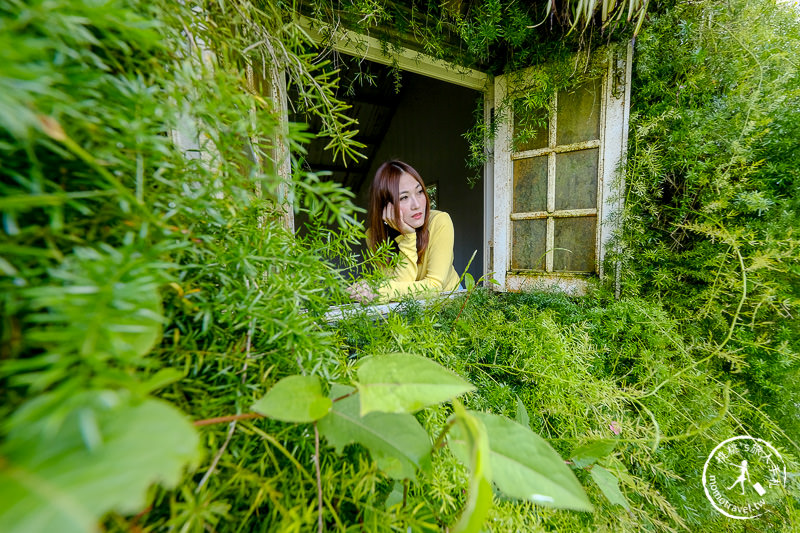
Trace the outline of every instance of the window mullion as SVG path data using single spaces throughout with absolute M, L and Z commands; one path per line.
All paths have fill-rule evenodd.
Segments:
M 548 144 L 551 151 L 548 155 L 548 173 L 547 196 L 547 210 L 550 215 L 555 211 L 555 187 L 556 165 L 557 125 L 557 92 L 552 98 L 550 107 L 549 132 L 549 139 Z M 554 255 L 554 242 L 555 224 L 553 216 L 548 216 L 547 220 L 546 235 L 545 269 L 548 273 L 553 271 Z

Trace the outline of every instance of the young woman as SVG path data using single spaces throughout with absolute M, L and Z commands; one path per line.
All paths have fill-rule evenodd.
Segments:
M 458 285 L 459 277 L 454 268 L 454 230 L 452 221 L 448 213 L 430 210 L 430 201 L 422 179 L 415 169 L 403 161 L 393 160 L 384 163 L 378 168 L 370 188 L 368 215 L 367 246 L 373 250 L 386 240 L 401 256 L 399 264 L 389 274 L 389 279 L 379 288 L 377 293 L 373 292 L 364 280 L 348 288 L 351 298 L 365 303 L 378 297 L 382 300 L 397 300 L 408 294 L 426 295 L 437 292 L 454 290 Z

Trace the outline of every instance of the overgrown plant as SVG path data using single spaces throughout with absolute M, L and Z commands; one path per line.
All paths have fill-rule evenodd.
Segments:
M 791 435 L 799 430 L 796 404 L 786 399 L 797 395 L 800 292 L 798 181 L 800 130 L 800 76 L 796 59 L 800 40 L 800 18 L 793 6 L 765 0 L 739 0 L 725 3 L 703 2 L 682 5 L 658 18 L 642 34 L 637 43 L 630 149 L 626 173 L 627 186 L 624 217 L 623 292 L 662 300 L 675 314 L 686 318 L 686 327 L 707 338 L 701 359 L 710 360 L 711 368 L 732 373 L 736 389 L 744 390 Z
M 437 303 L 427 309 L 408 301 L 378 325 L 365 315 L 332 327 L 321 320 L 330 303 L 343 296 L 342 264 L 352 265 L 348 245 L 363 237 L 346 190 L 299 171 L 291 177 L 301 210 L 344 229 L 341 234 L 318 228 L 301 240 L 284 229 L 273 150 L 280 141 L 299 157 L 307 135 L 301 126 L 282 127 L 276 104 L 262 95 L 270 68 L 286 69 L 311 113 L 317 112 L 339 158 L 355 157 L 352 128 L 335 94 L 336 75 L 306 54 L 307 37 L 294 21 L 295 4 L 264 2 L 10 2 L 0 7 L 0 187 L 4 234 L 0 255 L 2 323 L 0 374 L 0 522 L 11 531 L 174 530 L 186 531 L 439 530 L 449 525 L 461 530 L 668 531 L 689 527 L 737 530 L 706 507 L 698 486 L 698 466 L 709 445 L 736 430 L 759 431 L 781 447 L 793 468 L 791 433 L 775 422 L 780 408 L 760 409 L 709 362 L 749 363 L 762 398 L 793 371 L 793 324 L 762 342 L 770 327 L 759 312 L 795 312 L 796 264 L 779 260 L 789 247 L 764 256 L 774 273 L 764 277 L 750 239 L 785 234 L 782 222 L 749 233 L 724 219 L 717 227 L 705 219 L 681 220 L 685 230 L 714 237 L 709 247 L 730 247 L 716 257 L 723 268 L 734 255 L 741 271 L 721 269 L 706 316 L 736 304 L 727 320 L 701 322 L 710 332 L 682 329 L 659 305 L 638 300 L 576 303 L 554 295 L 499 296 L 473 289 L 468 299 Z M 442 58 L 472 57 L 462 64 L 486 63 L 493 72 L 525 66 L 561 46 L 534 25 L 552 2 L 534 6 L 485 1 L 438 4 L 363 2 L 302 4 L 330 22 L 355 21 L 353 27 L 396 26 L 422 38 L 424 49 Z M 772 184 L 770 201 L 796 209 L 790 179 L 795 160 L 782 155 L 797 128 L 792 112 L 794 69 L 783 80 L 765 67 L 759 88 L 774 87 L 786 112 L 753 150 L 774 155 L 761 173 L 747 158 L 741 167 Z M 520 484 L 510 482 L 508 435 L 549 460 L 532 494 L 529 455 L 510 462 L 527 468 Z M 591 514 L 552 510 L 537 503 L 564 505 L 564 497 L 541 490 L 554 475 Z M 794 491 L 786 505 L 761 519 L 763 527 L 797 528 Z M 459 386 L 441 395 L 441 384 L 396 395 L 424 370 Z M 617 19 L 610 3 L 580 2 L 563 30 L 605 5 L 604 22 Z M 765 206 L 757 190 L 743 189 L 727 205 Z M 751 351 L 760 346 L 786 365 L 756 364 Z M 761 117 L 758 101 L 736 95 L 752 106 L 743 124 Z M 694 93 L 725 110 L 725 100 L 698 90 Z M 733 177 L 740 159 L 732 159 L 720 179 Z M 358 423 L 382 419 L 372 434 Z M 386 438 L 398 424 L 412 431 Z M 400 396 L 422 404 L 392 403 Z M 172 141 L 188 133 L 191 143 Z
M 4 60 L 0 80 L 0 134 L 3 229 L 1 268 L 2 317 L 0 495 L 3 528 L 13 531 L 90 531 L 108 511 L 137 514 L 152 500 L 151 483 L 175 486 L 204 458 L 200 448 L 216 447 L 192 428 L 189 419 L 219 412 L 213 402 L 197 405 L 174 384 L 180 381 L 208 386 L 235 362 L 234 388 L 218 399 L 226 412 L 250 405 L 242 396 L 272 370 L 326 373 L 335 352 L 328 335 L 315 324 L 312 311 L 328 306 L 329 297 L 320 287 L 342 287 L 335 270 L 291 237 L 280 224 L 280 207 L 275 202 L 278 177 L 263 170 L 275 138 L 298 150 L 305 136 L 297 127 L 282 133 L 273 103 L 243 89 L 249 85 L 241 54 L 251 42 L 232 33 L 237 24 L 212 23 L 196 6 L 168 3 L 9 2 L 0 8 Z M 344 223 L 352 218 L 349 192 L 295 175 L 313 215 Z M 174 500 L 174 518 L 183 524 L 216 523 L 226 506 L 194 507 L 185 486 Z M 308 85 L 317 84 L 307 98 L 325 101 L 327 80 L 302 61 L 296 68 Z M 180 150 L 171 136 L 192 129 L 202 160 Z M 284 59 L 293 57 L 287 38 Z

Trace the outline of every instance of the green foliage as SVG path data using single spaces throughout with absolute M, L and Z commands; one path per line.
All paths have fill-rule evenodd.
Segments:
M 409 413 L 452 399 L 455 413 L 436 441 L 440 441 L 452 426 L 454 434 L 448 440 L 450 447 L 471 472 L 467 499 L 461 517 L 453 531 L 480 531 L 492 502 L 491 480 L 507 495 L 559 508 L 592 510 L 580 485 L 561 459 L 547 443 L 528 429 L 502 417 L 466 411 L 454 397 L 475 388 L 436 363 L 417 355 L 396 353 L 386 355 L 365 357 L 360 364 L 358 374 L 358 393 L 351 387 L 333 384 L 330 399 L 321 396 L 319 380 L 313 376 L 289 376 L 278 382 L 253 408 L 270 417 L 291 422 L 319 422 L 319 429 L 340 454 L 346 444 L 357 443 L 363 445 L 388 477 L 415 481 L 415 468 L 430 472 L 426 457 L 432 450 L 425 431 Z M 319 441 L 315 440 L 315 465 L 319 462 Z M 319 496 L 320 520 L 322 515 L 322 500 Z M 293 396 L 298 405 L 291 405 Z
M 593 465 L 589 471 L 592 478 L 611 504 L 623 506 L 626 510 L 630 510 L 630 506 L 625 497 L 620 490 L 619 485 L 619 480 L 616 476 L 606 469 L 599 465 Z
M 475 388 L 453 373 L 424 357 L 410 354 L 396 353 L 365 358 L 359 366 L 357 383 L 362 402 L 361 412 L 362 416 L 373 411 L 396 413 L 404 412 L 413 413 L 424 407 L 437 404 L 473 390 Z
M 281 133 L 273 102 L 245 91 L 247 75 L 239 53 L 252 43 L 230 24 L 208 25 L 194 6 L 164 2 L 11 2 L 0 8 L 0 39 L 4 43 L 0 81 L 0 190 L 4 232 L 0 254 L 2 327 L 0 362 L 0 474 L 4 481 L 0 520 L 14 530 L 92 530 L 106 513 L 138 514 L 157 500 L 167 512 L 150 517 L 156 522 L 198 530 L 236 511 L 232 504 L 217 501 L 214 492 L 194 492 L 208 482 L 184 471 L 198 466 L 201 444 L 220 454 L 214 433 L 202 436 L 187 420 L 246 410 L 264 390 L 262 383 L 272 371 L 307 369 L 324 375 L 336 352 L 329 337 L 314 321 L 316 310 L 327 308 L 330 297 L 320 289 L 341 290 L 340 276 L 316 252 L 302 246 L 280 226 L 276 176 L 267 171 L 275 137 L 298 149 L 305 136 L 297 127 Z M 327 220 L 352 221 L 352 207 L 346 193 L 296 174 L 310 210 Z M 187 135 L 204 157 L 195 159 L 172 140 Z M 154 483 L 180 488 L 171 496 L 152 489 Z M 289 42 L 283 42 L 284 58 L 296 57 Z M 298 65 L 309 84 L 318 78 Z M 324 101 L 327 93 L 321 90 L 308 96 Z M 297 26 L 285 29 L 302 36 Z
M 146 490 L 155 481 L 172 487 L 180 481 L 184 464 L 196 465 L 200 458 L 198 436 L 183 415 L 169 404 L 158 400 L 132 401 L 129 395 L 108 390 L 87 390 L 74 394 L 63 404 L 55 404 L 53 395 L 42 395 L 19 410 L 8 423 L 11 428 L 1 451 L 6 463 L 0 473 L 0 494 L 3 504 L 0 508 L 0 518 L 7 532 L 52 531 L 79 532 L 92 530 L 104 514 L 111 510 L 127 514 L 139 512 L 146 504 Z M 47 427 L 57 421 L 58 427 Z
M 560 294 L 496 295 L 472 286 L 468 297 L 424 307 L 409 301 L 377 324 L 365 314 L 330 327 L 320 318 L 332 303 L 344 299 L 342 267 L 357 263 L 350 246 L 364 238 L 347 191 L 298 169 L 287 186 L 318 226 L 300 240 L 282 228 L 283 187 L 275 171 L 283 142 L 298 159 L 309 136 L 299 124 L 284 128 L 269 93 L 269 68 L 284 70 L 303 110 L 318 117 L 338 159 L 359 157 L 332 64 L 314 63 L 304 31 L 294 22 L 297 6 L 279 2 L 11 2 L 0 8 L 0 203 L 4 229 L 0 258 L 0 521 L 14 531 L 44 530 L 179 531 L 440 531 L 447 526 L 461 531 L 744 530 L 709 509 L 699 482 L 703 459 L 715 444 L 735 433 L 756 433 L 776 445 L 796 470 L 796 403 L 779 399 L 796 393 L 797 241 L 797 122 L 796 21 L 769 3 L 690 4 L 659 16 L 640 42 L 639 93 L 632 140 L 628 227 L 641 254 L 628 256 L 625 293 L 663 300 L 573 301 Z M 489 0 L 419 4 L 369 1 L 301 3 L 319 18 L 376 33 L 395 26 L 429 54 L 499 73 L 594 46 L 609 34 L 573 32 L 561 41 L 553 40 L 596 11 L 608 33 L 622 13 L 601 2 L 523 4 Z M 520 105 L 535 117 L 551 92 L 572 82 L 566 63 L 556 61 Z M 797 530 L 797 484 L 788 486 L 787 504 L 752 523 L 763 530 Z M 535 506 L 530 494 L 547 494 L 559 508 L 595 508 L 592 514 Z M 766 22 L 753 32 L 741 15 Z M 555 24 L 537 27 L 549 8 Z M 478 126 L 475 145 L 492 132 Z M 380 35 L 389 47 L 399 34 Z
M 359 393 L 355 393 L 353 388 L 335 384 L 331 387 L 331 397 L 342 398 L 336 402 L 328 415 L 319 422 L 319 430 L 331 446 L 341 453 L 346 445 L 357 443 L 367 448 L 379 467 L 387 476 L 397 479 L 416 479 L 415 470 L 420 467 L 423 458 L 431 451 L 431 443 L 428 435 L 415 418 L 407 413 L 390 413 L 374 411 L 365 415 L 360 414 L 362 403 Z
M 455 426 L 460 432 L 463 449 L 462 461 L 466 462 L 470 471 L 467 497 L 461 517 L 454 527 L 454 531 L 461 533 L 478 533 L 481 529 L 492 502 L 491 481 L 489 437 L 485 427 L 473 414 L 466 411 L 459 402 L 454 402 Z M 457 436 L 451 443 L 460 441 Z
M 288 422 L 312 422 L 326 416 L 332 405 L 331 399 L 323 395 L 320 381 L 317 376 L 306 376 L 294 375 L 283 378 L 274 385 L 263 398 L 256 401 L 252 406 L 253 410 L 265 416 Z
M 574 301 L 562 295 L 541 294 L 496 296 L 478 289 L 465 305 L 458 301 L 435 306 L 427 312 L 388 315 L 384 329 L 368 328 L 355 318 L 340 324 L 337 331 L 349 350 L 358 345 L 358 352 L 402 350 L 425 354 L 467 378 L 478 389 L 464 398 L 471 411 L 506 416 L 502 425 L 510 424 L 521 403 L 530 414 L 530 426 L 562 457 L 571 457 L 572 469 L 588 496 L 595 513 L 566 513 L 496 497 L 485 522 L 495 531 L 546 530 L 573 531 L 638 531 L 645 529 L 672 531 L 683 529 L 742 531 L 740 524 L 722 524 L 721 517 L 708 503 L 701 484 L 703 462 L 716 444 L 735 433 L 759 434 L 779 447 L 784 457 L 796 457 L 791 437 L 740 391 L 727 390 L 710 360 L 697 362 L 696 355 L 704 353 L 704 339 L 684 330 L 659 304 L 633 299 L 613 303 L 591 298 Z M 466 473 L 445 453 L 433 455 L 431 473 L 409 487 L 407 506 L 421 504 L 435 512 L 441 524 L 455 523 L 468 501 L 454 496 L 460 486 L 479 490 L 470 468 Z M 777 508 L 757 521 L 766 530 L 789 530 L 798 517 L 788 508 Z M 431 435 L 440 434 L 447 425 L 451 410 L 431 407 L 418 414 Z M 492 463 L 485 476 L 498 483 L 498 471 Z M 790 487 L 789 501 L 796 496 L 796 488 Z M 470 465 L 467 455 L 456 455 Z
M 704 353 L 715 357 L 720 376 L 733 371 L 734 388 L 746 388 L 789 435 L 799 431 L 796 403 L 786 400 L 797 397 L 799 334 L 797 315 L 800 310 L 800 241 L 798 237 L 800 190 L 800 129 L 800 73 L 795 59 L 800 51 L 800 18 L 792 5 L 765 0 L 738 0 L 722 4 L 713 2 L 682 4 L 656 18 L 637 41 L 629 158 L 626 170 L 626 203 L 621 255 L 623 294 L 659 299 L 690 328 L 706 338 Z
M 491 472 L 490 478 L 503 493 L 516 498 L 529 500 L 541 505 L 585 511 L 593 510 L 591 505 L 580 484 L 561 458 L 547 442 L 527 428 L 501 416 L 488 413 L 471 412 L 469 413 L 481 422 L 489 438 L 489 460 Z

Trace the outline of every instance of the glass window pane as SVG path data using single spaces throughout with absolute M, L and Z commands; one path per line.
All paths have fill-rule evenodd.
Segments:
M 512 255 L 511 268 L 515 270 L 545 270 L 546 232 L 546 219 L 537 219 L 533 220 L 512 221 Z
M 585 209 L 596 208 L 599 148 L 556 154 L 555 205 L 556 210 L 573 209 Z
M 558 93 L 557 102 L 558 109 L 557 116 L 556 136 L 558 145 L 570 144 L 590 140 L 599 139 L 600 129 L 600 79 L 595 79 L 571 89 Z
M 548 131 L 549 123 L 548 110 L 544 108 L 539 108 L 532 110 L 526 109 L 523 104 L 523 99 L 515 100 L 514 110 L 513 151 L 524 151 L 548 147 Z
M 586 217 L 556 218 L 554 222 L 554 258 L 553 267 L 554 271 L 571 272 L 594 272 L 595 265 L 596 217 L 591 215 Z
M 547 204 L 547 161 L 548 155 L 518 160 L 513 161 L 514 184 L 513 197 L 513 212 L 524 212 L 545 211 Z

